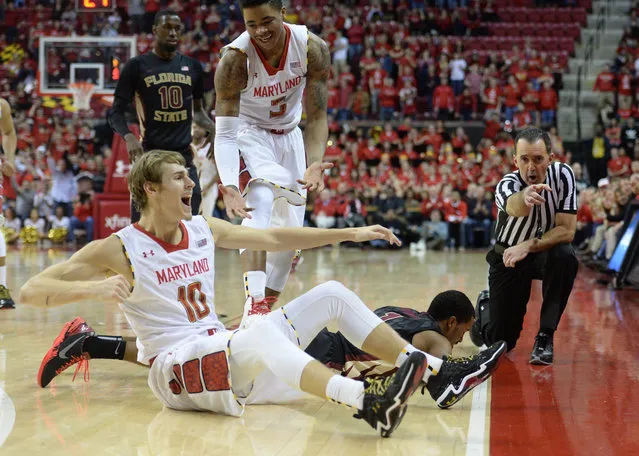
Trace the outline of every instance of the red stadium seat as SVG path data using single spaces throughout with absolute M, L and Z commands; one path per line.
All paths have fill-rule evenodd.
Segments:
M 498 14 L 500 18 L 503 22 L 513 22 L 517 20 L 515 16 L 515 14 L 511 8 L 505 8 L 498 11 Z
M 541 23 L 543 20 L 543 9 L 529 8 L 528 10 L 527 8 L 526 18 L 525 20 L 529 23 Z
M 584 8 L 588 11 L 592 11 L 592 0 L 579 0 L 579 5 L 583 8 Z
M 585 9 L 581 8 L 576 8 L 571 10 L 572 21 L 577 22 L 583 26 L 587 25 L 587 14 Z
M 564 32 L 564 36 L 568 37 L 574 40 L 580 41 L 581 35 L 581 28 L 579 24 L 580 23 L 572 23 L 570 24 L 565 24 Z
M 569 55 L 566 53 L 557 53 L 558 61 L 562 67 L 566 69 L 568 65 Z
M 568 8 L 557 8 L 556 11 L 557 17 L 557 21 L 555 22 L 562 23 L 569 23 L 573 21 L 572 18 L 572 13 L 570 9 Z

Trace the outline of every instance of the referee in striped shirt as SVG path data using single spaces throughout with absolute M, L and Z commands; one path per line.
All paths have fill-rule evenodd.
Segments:
M 543 302 L 541 312 L 539 333 L 536 337 L 530 360 L 530 364 L 553 364 L 553 336 L 569 298 L 578 269 L 578 261 L 571 243 L 576 229 L 577 200 L 574 173 L 568 165 L 553 161 L 550 138 L 545 131 L 535 128 L 527 128 L 518 134 L 515 141 L 515 163 L 518 170 L 503 177 L 496 189 L 495 199 L 499 210 L 496 228 L 496 244 L 486 257 L 489 267 L 489 292 L 478 300 L 477 318 L 471 333 L 473 341 L 479 345 L 483 342 L 489 345 L 499 340 L 506 340 L 509 351 L 514 348 L 521 332 L 531 289 L 532 280 L 540 277 L 543 281 Z

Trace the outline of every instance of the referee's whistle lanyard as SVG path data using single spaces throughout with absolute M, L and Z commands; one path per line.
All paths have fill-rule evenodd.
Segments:
M 540 240 L 544 234 L 543 231 L 541 219 L 541 206 L 535 205 L 535 216 L 537 220 L 537 225 L 535 235 L 536 238 Z

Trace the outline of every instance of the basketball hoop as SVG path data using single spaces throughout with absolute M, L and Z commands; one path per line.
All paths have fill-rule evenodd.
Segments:
M 78 110 L 90 110 L 90 101 L 93 94 L 96 88 L 95 84 L 88 82 L 79 82 L 77 83 L 72 83 L 68 85 L 69 89 L 72 93 L 74 107 Z

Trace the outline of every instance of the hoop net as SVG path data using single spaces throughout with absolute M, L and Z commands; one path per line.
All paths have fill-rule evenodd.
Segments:
M 68 85 L 69 89 L 72 93 L 74 107 L 78 110 L 90 110 L 90 101 L 93 94 L 96 88 L 95 84 L 87 82 L 79 82 L 77 83 L 73 83 Z

